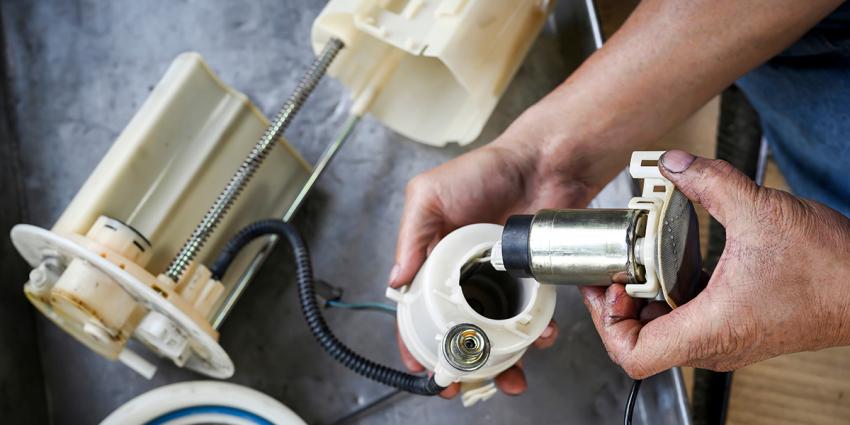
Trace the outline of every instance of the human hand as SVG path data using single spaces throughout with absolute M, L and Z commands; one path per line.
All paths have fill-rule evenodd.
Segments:
M 595 325 L 611 358 L 633 378 L 644 378 L 675 366 L 688 366 L 727 371 L 782 354 L 850 344 L 850 281 L 850 220 L 822 204 L 797 198 L 786 192 L 760 187 L 724 161 L 696 158 L 682 151 L 669 151 L 660 159 L 660 171 L 688 198 L 703 205 L 725 228 L 727 240 L 723 254 L 705 290 L 692 300 L 671 312 L 660 302 L 647 303 L 628 297 L 622 285 L 580 288 Z
M 555 170 L 556 165 L 541 159 L 542 143 L 535 143 L 542 140 L 535 126 L 523 124 L 530 119 L 524 115 L 505 134 L 488 145 L 470 152 L 416 177 L 408 184 L 398 241 L 395 265 L 390 277 L 390 286 L 397 288 L 411 282 L 433 246 L 449 232 L 464 225 L 484 222 L 503 223 L 509 215 L 549 207 L 584 207 L 606 182 L 602 181 L 592 183 L 577 174 L 570 174 L 572 170 L 586 170 L 586 167 L 565 167 Z M 521 365 L 516 365 L 502 373 L 494 382 L 506 394 L 520 394 L 527 386 Z M 559 331 L 553 321 L 534 344 L 537 348 L 545 348 L 553 344 Z M 399 339 L 401 358 L 409 370 L 416 372 L 423 370 Z M 448 398 L 458 394 L 459 386 L 453 385 L 442 394 Z

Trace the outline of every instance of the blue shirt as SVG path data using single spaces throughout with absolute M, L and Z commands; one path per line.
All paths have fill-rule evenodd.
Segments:
M 822 202 L 850 218 L 850 3 L 846 2 L 788 49 L 741 78 L 737 83 L 760 115 L 763 131 L 776 161 L 792 190 L 799 196 Z

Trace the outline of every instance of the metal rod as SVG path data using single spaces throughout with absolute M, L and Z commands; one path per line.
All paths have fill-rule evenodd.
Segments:
M 767 166 L 767 163 L 769 151 L 769 146 L 767 140 L 763 137 L 761 140 L 761 144 L 759 150 L 758 161 L 756 171 L 755 182 L 761 187 L 764 183 Z
M 288 222 L 300 208 L 309 193 L 324 170 L 334 157 L 340 148 L 349 137 L 360 120 L 360 116 L 351 114 L 345 123 L 341 131 L 336 138 L 325 150 L 316 164 L 312 173 L 291 205 L 283 217 L 283 220 Z
M 688 398 L 687 391 L 682 372 L 681 367 L 675 367 L 669 371 L 672 375 L 674 383 L 673 388 L 676 400 L 676 408 L 681 419 L 682 420 L 681 425 L 692 425 L 692 421 Z
M 271 149 L 286 129 L 325 73 L 330 64 L 344 45 L 340 39 L 331 38 L 303 76 L 290 96 L 263 135 L 233 175 L 226 186 L 216 199 L 189 238 L 184 244 L 167 269 L 165 275 L 175 282 L 179 281 L 185 271 L 237 198 L 267 156 Z
M 586 7 L 590 23 L 591 29 L 592 34 L 594 39 L 594 43 L 597 50 L 601 48 L 604 42 L 604 36 L 602 30 L 601 21 L 599 20 L 598 13 L 594 0 L 586 0 Z
M 284 215 L 282 219 L 288 222 L 300 208 L 317 181 L 341 147 L 350 137 L 360 120 L 360 116 L 352 114 L 347 120 L 342 129 L 332 143 L 328 145 L 317 162 L 311 174 L 305 183 L 298 195 Z M 272 251 L 278 240 L 276 234 L 267 238 L 264 245 L 235 283 L 233 288 L 222 303 L 218 310 L 214 312 L 211 321 L 213 328 L 218 329 L 221 325 L 245 289 Z

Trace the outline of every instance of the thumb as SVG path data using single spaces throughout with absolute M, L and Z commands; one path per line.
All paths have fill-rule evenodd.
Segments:
M 689 199 L 702 205 L 707 211 L 725 227 L 729 220 L 739 214 L 742 208 L 747 208 L 755 202 L 759 187 L 750 179 L 725 161 L 708 159 L 694 156 L 684 151 L 678 150 L 670 150 L 662 155 L 659 162 L 659 168 L 662 174 L 668 179 Z
M 580 288 L 594 324 L 611 359 L 622 367 L 631 378 L 642 379 L 673 367 L 686 364 L 692 360 L 692 346 L 699 346 L 702 339 L 702 322 L 692 320 L 694 307 L 702 301 L 696 299 L 683 306 L 644 323 L 642 319 L 646 309 L 660 306 L 657 304 L 649 304 L 641 310 L 639 301 L 627 295 L 623 285 L 615 284 L 606 288 L 585 286 Z

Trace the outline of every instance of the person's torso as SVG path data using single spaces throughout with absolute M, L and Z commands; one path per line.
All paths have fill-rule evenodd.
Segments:
M 794 192 L 800 196 L 822 202 L 850 217 L 850 140 L 850 3 L 846 2 L 788 49 L 743 77 L 737 83 L 759 113 L 765 135 L 780 169 Z

